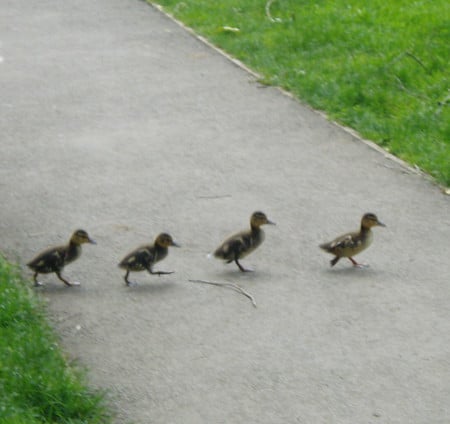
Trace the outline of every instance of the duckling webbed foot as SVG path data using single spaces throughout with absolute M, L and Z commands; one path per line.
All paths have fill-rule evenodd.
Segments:
M 358 268 L 363 269 L 361 268 L 366 268 L 371 267 L 367 264 L 359 263 L 352 258 L 353 257 L 348 257 L 348 258 L 352 263 L 355 268 Z
M 38 273 L 36 272 L 33 276 L 34 287 L 39 287 L 43 285 L 43 283 L 37 280 Z
M 74 282 L 72 283 L 67 280 L 61 276 L 60 272 L 56 272 L 57 277 L 68 286 L 70 287 L 75 286 L 79 286 L 80 284 L 80 282 Z
M 124 277 L 124 280 L 126 284 L 126 286 L 130 287 L 131 286 L 137 285 L 137 283 L 130 281 L 128 278 L 130 272 L 128 269 Z
M 161 276 L 162 275 L 168 275 L 174 273 L 174 271 L 168 271 L 170 272 L 162 271 L 156 271 L 148 270 L 150 274 L 155 275 Z
M 164 275 L 168 275 L 174 273 L 173 271 L 153 271 L 152 267 L 148 267 L 147 269 L 150 274 L 155 275 L 159 275 L 157 276 Z

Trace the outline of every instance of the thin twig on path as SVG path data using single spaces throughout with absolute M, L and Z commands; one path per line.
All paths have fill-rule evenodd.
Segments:
M 252 304 L 255 308 L 257 307 L 256 302 L 253 296 L 244 290 L 243 288 L 236 284 L 228 282 L 222 282 L 224 283 L 204 280 L 195 280 L 189 279 L 188 281 L 190 282 L 208 284 L 218 286 L 228 287 L 240 293 L 245 296 L 251 300 Z

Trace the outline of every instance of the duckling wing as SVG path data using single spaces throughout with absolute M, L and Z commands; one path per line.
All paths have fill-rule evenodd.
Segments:
M 64 266 L 67 250 L 65 246 L 60 246 L 62 247 L 51 248 L 44 251 L 37 256 L 26 265 L 37 272 L 42 273 L 48 273 L 57 271 L 61 270 Z
M 320 247 L 324 250 L 330 253 L 336 254 L 351 250 L 356 249 L 360 247 L 362 243 L 359 233 L 349 233 L 338 237 L 332 241 L 328 243 L 321 244 Z
M 153 250 L 150 247 L 144 246 L 139 248 L 138 248 L 125 256 L 119 264 L 119 267 L 126 269 L 137 271 L 141 271 L 149 268 L 154 261 L 155 257 Z
M 227 239 L 218 247 L 214 253 L 215 257 L 231 262 L 236 258 L 240 258 L 247 255 L 257 247 L 261 243 L 255 243 L 253 239 L 250 234 L 243 233 L 239 233 Z

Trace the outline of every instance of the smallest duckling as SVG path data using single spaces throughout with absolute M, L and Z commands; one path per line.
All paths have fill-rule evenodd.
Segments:
M 35 272 L 33 278 L 35 286 L 39 286 L 43 284 L 37 280 L 38 273 L 39 274 L 55 273 L 60 280 L 68 286 L 80 285 L 80 282 L 70 282 L 66 279 L 62 277 L 61 273 L 64 267 L 78 258 L 81 254 L 81 245 L 85 243 L 96 244 L 94 240 L 90 238 L 87 232 L 81 229 L 74 231 L 68 244 L 63 246 L 50 247 L 39 254 L 26 265 Z
M 264 232 L 260 227 L 266 224 L 271 225 L 275 225 L 275 223 L 269 220 L 265 214 L 260 211 L 255 211 L 250 218 L 250 229 L 239 232 L 227 238 L 213 253 L 214 257 L 224 260 L 228 263 L 235 262 L 241 272 L 251 272 L 252 270 L 243 267 L 239 261 L 242 258 L 253 252 L 264 240 L 265 236 Z
M 164 275 L 173 273 L 173 271 L 153 271 L 153 264 L 162 260 L 168 255 L 168 246 L 179 247 L 181 246 L 174 241 L 170 234 L 164 233 L 160 233 L 156 238 L 153 244 L 140 246 L 125 256 L 119 264 L 119 267 L 126 270 L 124 278 L 126 285 L 129 286 L 133 284 L 128 279 L 129 274 L 131 271 L 138 272 L 146 270 L 153 275 Z
M 353 259 L 353 257 L 371 245 L 373 239 L 373 235 L 371 228 L 375 226 L 380 226 L 385 227 L 385 224 L 380 221 L 374 213 L 365 213 L 361 220 L 361 226 L 359 231 L 343 234 L 330 242 L 321 244 L 319 247 L 327 252 L 336 255 L 330 262 L 331 266 L 334 266 L 342 257 L 346 257 L 352 262 L 355 267 L 364 267 L 364 265 L 357 262 Z

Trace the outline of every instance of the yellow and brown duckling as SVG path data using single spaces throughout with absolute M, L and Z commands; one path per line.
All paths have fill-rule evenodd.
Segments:
M 265 236 L 264 232 L 261 228 L 261 226 L 266 224 L 271 225 L 275 225 L 275 223 L 269 220 L 263 212 L 257 211 L 252 214 L 250 220 L 250 229 L 242 231 L 231 236 L 224 240 L 220 246 L 214 251 L 213 256 L 219 259 L 225 260 L 228 263 L 235 262 L 239 269 L 243 272 L 249 272 L 253 270 L 247 269 L 240 264 L 239 260 L 254 251 L 264 240 Z
M 52 247 L 45 250 L 39 254 L 26 265 L 35 272 L 33 278 L 36 287 L 42 284 L 37 279 L 38 274 L 55 273 L 60 280 L 68 286 L 78 285 L 81 283 L 75 282 L 70 282 L 66 279 L 62 277 L 61 273 L 64 267 L 78 258 L 81 253 L 81 245 L 87 243 L 96 244 L 96 242 L 90 238 L 86 231 L 79 229 L 74 232 L 68 244 L 67 245 Z
M 149 271 L 148 272 L 153 275 L 164 275 L 173 273 L 173 271 L 153 271 L 153 264 L 162 260 L 168 255 L 168 250 L 169 246 L 180 247 L 180 245 L 174 241 L 170 235 L 166 233 L 161 233 L 156 238 L 153 244 L 140 246 L 125 256 L 119 264 L 119 267 L 127 271 L 124 277 L 127 287 L 133 284 L 128 280 L 129 272 Z
M 380 221 L 374 213 L 365 213 L 361 220 L 361 226 L 359 231 L 343 234 L 332 241 L 327 243 L 321 244 L 320 247 L 327 252 L 336 256 L 330 262 L 331 266 L 333 266 L 343 257 L 347 258 L 357 267 L 361 267 L 365 266 L 356 262 L 353 257 L 371 245 L 373 239 L 373 235 L 371 228 L 375 226 L 380 226 L 385 227 L 385 224 Z

